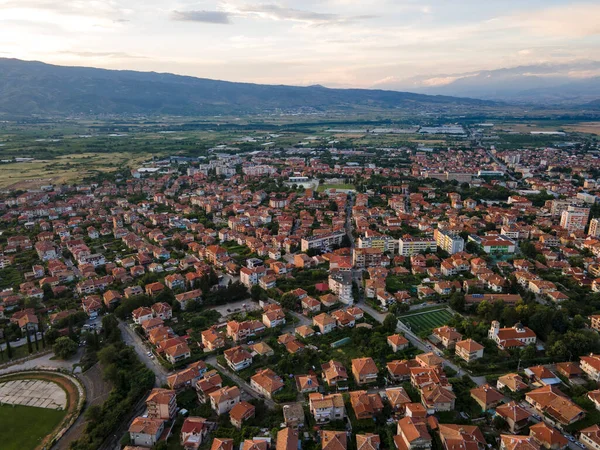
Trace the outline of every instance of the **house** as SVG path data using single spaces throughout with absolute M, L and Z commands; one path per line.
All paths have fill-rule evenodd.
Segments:
M 262 316 L 262 321 L 264 325 L 268 328 L 272 328 L 284 325 L 286 322 L 285 314 L 280 306 L 278 308 L 274 308 L 264 312 Z
M 230 421 L 236 428 L 241 429 L 243 422 L 255 416 L 255 407 L 251 404 L 245 401 L 240 401 L 242 402 L 236 404 L 229 412 L 230 417 Z
M 227 336 L 231 338 L 236 342 L 261 333 L 265 331 L 266 329 L 265 325 L 261 322 L 257 320 L 251 320 L 240 322 L 234 320 L 227 323 Z
M 508 425 L 510 433 L 518 434 L 529 425 L 529 420 L 532 415 L 531 413 L 522 407 L 515 401 L 511 401 L 510 403 L 504 404 L 497 407 L 495 411 L 496 415 L 503 418 Z
M 180 305 L 182 310 L 185 310 L 189 304 L 189 303 L 193 302 L 200 301 L 203 293 L 199 288 L 194 290 L 185 292 L 175 295 L 175 299 Z
M 588 399 L 594 403 L 596 409 L 600 410 L 600 389 L 596 389 L 598 390 L 589 391 L 587 395 Z
M 140 417 L 136 417 L 128 428 L 130 439 L 133 445 L 144 447 L 152 447 L 157 443 L 164 430 L 165 421 L 161 419 L 157 419 Z
M 147 307 L 140 307 L 132 311 L 132 318 L 135 324 L 141 325 L 144 322 L 153 318 L 154 317 L 153 313 L 151 309 Z
M 569 380 L 581 376 L 583 372 L 580 367 L 580 366 L 573 362 L 562 362 L 555 365 L 557 372 Z
M 171 364 L 175 364 L 186 359 L 190 358 L 191 354 L 191 350 L 186 342 L 180 342 L 168 347 L 164 349 L 165 357 Z
M 322 372 L 322 377 L 330 387 L 335 386 L 339 386 L 339 384 L 347 382 L 348 378 L 347 372 L 345 367 L 340 363 L 331 359 L 330 361 L 326 363 L 321 366 Z
M 309 396 L 309 409 L 314 418 L 317 423 L 322 423 L 334 420 L 342 420 L 346 417 L 346 413 L 344 404 L 344 400 L 341 394 L 337 393 L 326 395 L 319 393 L 311 393 Z
M 504 399 L 504 395 L 495 388 L 488 384 L 484 384 L 470 390 L 470 395 L 479 405 L 484 412 L 494 408 Z
M 301 403 L 293 403 L 289 404 L 285 404 L 283 407 L 284 424 L 288 427 L 296 429 L 304 425 L 305 418 L 304 409 Z
M 317 313 L 320 311 L 321 307 L 321 302 L 312 297 L 304 297 L 301 301 L 301 305 L 304 313 L 306 314 Z
M 191 387 L 195 386 L 198 381 L 206 373 L 207 369 L 206 363 L 201 360 L 191 364 L 186 368 L 172 374 L 167 377 L 167 384 L 171 389 L 180 390 L 191 386 Z
M 392 380 L 397 381 L 402 381 L 410 379 L 410 366 L 409 361 L 405 360 L 393 360 L 395 361 L 388 362 L 386 366 L 388 371 L 388 374 Z
M 233 450 L 234 443 L 233 439 L 227 438 L 214 438 L 210 450 Z
M 211 427 L 205 418 L 191 416 L 186 418 L 183 423 L 180 434 L 180 442 L 184 449 L 185 450 L 198 450 L 208 435 Z
M 175 416 L 177 408 L 176 397 L 176 393 L 174 390 L 159 388 L 154 388 L 150 393 L 146 400 L 147 413 L 148 417 L 166 420 L 171 420 Z
M 149 284 L 145 286 L 145 289 L 146 295 L 151 296 L 155 296 L 159 293 L 165 289 L 165 287 L 162 283 L 158 282 L 154 282 Z
M 305 325 L 301 325 L 301 326 L 296 327 L 294 331 L 296 335 L 300 336 L 302 338 L 308 338 L 314 335 L 315 334 L 315 330 L 311 327 Z
M 587 449 L 592 450 L 596 450 L 600 449 L 600 425 L 595 424 L 580 431 L 580 441 L 585 445 Z
M 299 450 L 299 435 L 298 430 L 291 428 L 287 427 L 278 431 L 277 435 L 276 450 Z
M 213 327 L 212 327 L 207 330 L 201 331 L 201 337 L 202 343 L 205 349 L 209 351 L 214 351 L 225 346 L 225 341 L 222 335 Z
M 483 357 L 484 346 L 473 340 L 469 338 L 470 339 L 463 340 L 456 343 L 455 348 L 455 354 L 468 363 Z
M 222 379 L 218 372 L 215 369 L 208 371 L 196 382 L 195 387 L 197 393 L 198 399 L 201 403 L 205 403 L 209 398 L 209 394 L 216 391 L 222 387 Z
M 366 391 L 363 390 L 357 391 L 350 392 L 350 401 L 357 420 L 371 419 L 383 410 L 383 403 L 379 394 L 377 393 L 370 394 Z
M 414 419 L 411 417 L 405 417 L 398 421 L 397 428 L 397 435 L 393 437 L 396 450 L 427 450 L 431 449 L 433 440 L 424 421 Z
M 233 370 L 237 372 L 246 368 L 251 365 L 253 360 L 252 355 L 240 346 L 238 346 L 227 350 L 224 352 L 224 356 L 227 363 Z
M 455 407 L 456 396 L 448 387 L 435 383 L 421 385 L 421 402 L 430 414 L 441 411 L 452 411 Z
M 411 398 L 403 387 L 395 387 L 386 389 L 385 394 L 389 402 L 393 409 L 397 412 L 404 413 L 405 405 L 412 402 Z
M 347 435 L 345 431 L 342 432 L 338 431 L 329 431 L 323 430 L 320 432 L 321 442 L 321 450 L 347 450 Z
M 319 384 L 317 376 L 313 374 L 306 375 L 296 375 L 295 377 L 296 385 L 298 392 L 304 394 L 312 392 L 317 392 L 319 389 Z
M 534 390 L 526 394 L 525 400 L 542 414 L 549 417 L 555 421 L 563 425 L 569 425 L 581 419 L 585 416 L 585 411 L 578 406 L 562 393 L 558 387 L 551 385 L 547 385 Z
M 561 450 L 566 448 L 569 442 L 559 430 L 550 426 L 543 422 L 538 423 L 530 426 L 530 436 L 533 437 L 536 442 L 546 449 L 551 450 Z
M 358 358 L 352 360 L 352 371 L 355 381 L 358 385 L 370 383 L 377 381 L 378 370 L 372 358 L 368 357 L 364 358 Z
M 528 388 L 529 387 L 527 383 L 525 383 L 521 376 L 515 373 L 511 373 L 499 377 L 497 381 L 497 389 L 501 390 L 505 388 L 513 392 L 518 392 Z
M 438 431 L 442 445 L 445 450 L 455 450 L 459 449 L 480 450 L 487 448 L 487 443 L 481 431 L 477 426 L 467 425 L 443 424 L 439 424 Z
M 342 328 L 346 327 L 350 327 L 350 328 L 355 326 L 355 317 L 351 314 L 344 310 L 336 310 L 331 313 L 331 315 L 335 320 L 338 327 Z
M 591 354 L 588 356 L 580 356 L 580 366 L 582 371 L 586 374 L 589 379 L 593 381 L 600 382 L 600 355 Z
M 538 366 L 530 367 L 525 369 L 525 373 L 531 380 L 539 383 L 543 385 L 558 385 L 562 383 L 562 382 L 551 370 L 544 366 L 540 365 Z
M 157 302 L 150 307 L 154 316 L 162 319 L 163 320 L 170 320 L 172 317 L 172 310 L 171 306 L 167 303 L 163 302 Z
M 356 434 L 356 446 L 357 450 L 379 450 L 381 442 L 380 436 L 376 434 L 370 433 L 365 434 Z
M 251 377 L 250 384 L 253 389 L 270 399 L 272 398 L 273 394 L 282 389 L 285 385 L 283 381 L 274 371 L 269 368 L 258 370 L 256 374 Z
M 231 387 L 224 387 L 208 394 L 211 404 L 211 408 L 219 415 L 229 412 L 236 404 L 240 402 L 241 396 L 240 390 L 236 385 Z
M 540 446 L 534 439 L 534 438 L 528 435 L 516 435 L 500 434 L 500 450 L 540 450 Z
M 432 333 L 435 338 L 439 340 L 444 347 L 448 349 L 454 348 L 456 343 L 462 339 L 462 335 L 457 332 L 455 328 L 447 326 L 442 326 L 434 329 Z
M 321 333 L 324 334 L 328 333 L 332 331 L 336 328 L 336 323 L 335 319 L 325 312 L 313 317 L 313 325 L 318 327 Z
M 504 350 L 507 349 L 524 347 L 528 345 L 535 344 L 537 340 L 535 333 L 530 328 L 526 327 L 519 323 L 510 328 L 500 328 L 500 325 L 498 321 L 493 321 L 490 329 L 488 332 L 488 338 L 494 341 L 500 349 Z
M 254 344 L 249 347 L 252 351 L 253 357 L 254 355 L 265 356 L 272 356 L 274 355 L 274 351 L 269 345 L 264 342 L 259 342 L 255 344 Z
M 387 340 L 388 346 L 389 344 L 392 348 L 393 352 L 397 352 L 406 349 L 409 345 L 409 341 L 403 336 L 399 334 L 395 334 L 395 335 L 388 336 Z

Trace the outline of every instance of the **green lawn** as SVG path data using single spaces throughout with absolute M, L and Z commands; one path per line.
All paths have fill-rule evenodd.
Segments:
M 1 405 L 0 408 L 0 447 L 4 450 L 32 450 L 36 448 L 46 436 L 47 436 L 57 427 L 66 415 L 66 411 L 59 411 L 50 409 L 22 406 Z
M 446 324 L 453 315 L 445 309 L 431 311 L 422 313 L 418 313 L 401 317 L 400 320 L 409 327 L 415 333 L 420 334 L 421 332 L 428 331 Z

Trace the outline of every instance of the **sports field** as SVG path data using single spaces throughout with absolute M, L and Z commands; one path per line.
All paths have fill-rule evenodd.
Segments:
M 24 406 L 1 405 L 0 410 L 0 447 L 4 450 L 34 450 L 41 444 L 43 439 L 51 433 L 60 423 L 66 415 L 66 411 Z
M 421 313 L 417 313 L 400 317 L 400 321 L 404 323 L 408 327 L 415 333 L 419 334 L 425 331 L 430 331 L 435 328 L 445 325 L 452 317 L 452 315 L 447 309 L 440 309 L 438 310 L 434 310 Z

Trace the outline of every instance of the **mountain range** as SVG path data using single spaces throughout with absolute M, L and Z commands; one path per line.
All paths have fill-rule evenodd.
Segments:
M 42 115 L 58 116 L 84 114 L 194 115 L 236 114 L 302 110 L 315 111 L 365 111 L 379 109 L 418 111 L 425 109 L 442 110 L 446 108 L 495 106 L 492 101 L 437 95 L 430 95 L 375 89 L 331 89 L 320 86 L 304 87 L 239 83 L 152 72 L 121 71 L 92 68 L 59 66 L 42 63 L 2 58 L 0 62 L 0 114 L 17 116 Z
M 580 61 L 570 63 L 554 64 L 550 63 L 529 65 L 493 70 L 485 70 L 470 72 L 422 76 L 405 79 L 388 78 L 372 87 L 383 89 L 404 90 L 433 95 L 468 96 L 476 98 L 515 103 L 546 105 L 583 105 L 600 99 L 600 61 Z

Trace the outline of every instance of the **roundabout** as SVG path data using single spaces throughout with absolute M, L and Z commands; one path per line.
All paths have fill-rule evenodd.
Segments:
M 85 394 L 83 386 L 75 377 L 56 371 L 30 371 L 18 372 L 0 376 L 0 437 L 1 447 L 6 450 L 35 450 L 48 449 L 59 440 L 79 416 L 85 400 Z

